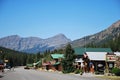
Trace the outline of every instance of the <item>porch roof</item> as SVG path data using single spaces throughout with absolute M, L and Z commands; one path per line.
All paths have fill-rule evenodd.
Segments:
M 105 61 L 106 60 L 106 56 L 107 52 L 86 52 L 90 60 L 101 61 Z

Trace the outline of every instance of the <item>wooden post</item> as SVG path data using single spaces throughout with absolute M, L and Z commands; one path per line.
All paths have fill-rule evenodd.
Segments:
M 106 67 L 105 70 L 106 68 L 106 73 L 109 73 L 109 69 L 108 64 L 109 63 L 105 62 L 106 63 Z

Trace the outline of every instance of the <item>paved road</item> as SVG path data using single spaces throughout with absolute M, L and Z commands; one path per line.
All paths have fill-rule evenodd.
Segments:
M 24 67 L 20 67 L 18 68 L 17 68 L 13 71 L 6 70 L 4 74 L 1 74 L 4 76 L 0 76 L 0 80 L 103 80 L 103 79 L 92 77 L 94 76 L 82 76 L 71 74 L 64 74 L 56 72 L 48 72 L 42 71 L 30 70 L 26 70 L 22 68 Z

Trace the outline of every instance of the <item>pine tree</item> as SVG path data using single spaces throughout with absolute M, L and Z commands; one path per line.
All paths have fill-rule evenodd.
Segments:
M 62 61 L 63 73 L 69 73 L 74 71 L 74 65 L 73 67 L 74 57 L 74 51 L 71 46 L 72 45 L 68 44 L 65 50 L 64 59 Z

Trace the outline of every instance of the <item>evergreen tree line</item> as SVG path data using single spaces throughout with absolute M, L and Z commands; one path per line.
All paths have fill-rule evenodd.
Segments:
M 8 60 L 9 61 L 5 63 L 8 63 L 6 64 L 12 67 L 13 66 L 24 66 L 29 63 L 29 64 L 33 63 L 38 60 L 43 56 L 39 54 L 30 54 L 17 51 L 11 50 L 12 49 L 8 49 L 1 47 L 0 48 L 0 60 L 4 62 L 6 61 L 4 60 Z
M 100 43 L 95 44 L 97 43 L 91 43 L 87 45 L 86 46 L 86 47 L 99 48 L 111 48 L 113 52 L 120 51 L 120 35 L 117 37 L 112 39 L 99 44 Z
M 6 59 L 7 60 L 8 60 L 7 64 L 11 66 L 25 66 L 27 64 L 31 64 L 40 60 L 43 58 L 45 58 L 43 59 L 47 61 L 51 60 L 50 54 L 58 53 L 62 53 L 66 52 L 62 49 L 56 50 L 56 49 L 53 51 L 47 50 L 43 53 L 40 52 L 32 54 L 28 53 L 27 53 L 16 51 L 9 49 L 1 47 L 0 48 L 0 61 L 1 59 L 4 63 Z

